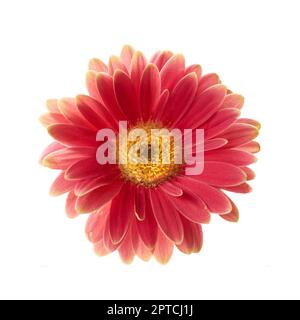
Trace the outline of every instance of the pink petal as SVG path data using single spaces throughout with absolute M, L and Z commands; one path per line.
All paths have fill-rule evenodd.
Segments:
M 140 115 L 139 109 L 136 92 L 131 80 L 127 74 L 122 71 L 117 70 L 114 75 L 114 88 L 116 97 L 120 107 L 123 113 L 127 115 L 129 120 L 135 122 Z
M 148 64 L 144 71 L 141 79 L 140 90 L 140 106 L 143 120 L 146 121 L 148 120 L 150 115 L 154 109 L 157 104 L 160 97 L 161 87 L 160 79 L 160 75 L 157 67 L 153 64 Z
M 95 132 L 94 132 L 89 129 L 82 127 L 75 126 L 70 124 L 56 124 L 48 127 L 48 131 L 51 136 L 56 140 L 65 145 L 83 147 L 93 146 L 94 148 L 96 145 L 96 136 Z
M 167 89 L 172 90 L 173 88 L 179 80 L 181 78 L 184 76 L 185 68 L 185 63 L 184 56 L 180 54 L 178 54 L 171 57 L 162 68 L 160 72 L 161 76 L 161 81 L 162 89 Z
M 98 101 L 102 103 L 102 99 L 100 94 L 98 90 L 97 83 L 97 76 L 98 72 L 92 71 L 88 71 L 86 75 L 86 84 L 89 95 L 94 98 Z
M 85 159 L 80 160 L 74 164 L 72 165 L 66 170 L 65 175 L 66 179 L 71 180 L 78 180 L 92 178 L 98 176 L 102 176 L 109 165 L 101 165 L 96 161 L 96 157 L 92 155 L 92 157 Z
M 261 128 L 261 124 L 257 121 L 253 119 L 245 118 L 241 118 L 237 120 L 237 123 L 242 123 L 249 124 L 255 127 L 259 130 Z
M 141 221 L 137 221 L 137 228 L 140 236 L 145 245 L 150 249 L 153 249 L 155 245 L 157 238 L 157 230 L 158 230 L 156 221 L 153 213 L 152 208 L 149 197 L 149 192 L 145 193 L 145 216 L 143 220 Z
M 113 78 L 110 76 L 104 73 L 99 73 L 97 77 L 97 86 L 102 99 L 105 106 L 109 113 L 111 113 L 112 117 L 117 120 L 126 120 L 126 117 L 120 108 L 116 99 L 114 91 L 113 82 Z
M 142 221 L 145 219 L 146 209 L 146 197 L 145 192 L 143 187 L 136 187 L 135 190 L 135 213 L 138 219 L 138 220 Z
M 71 191 L 68 195 L 68 196 L 66 200 L 66 204 L 65 208 L 67 216 L 70 218 L 74 218 L 78 216 L 79 215 L 76 210 L 75 207 L 75 205 L 77 198 L 73 191 Z
M 239 168 L 230 164 L 221 162 L 206 161 L 204 166 L 204 170 L 202 174 L 198 176 L 194 176 L 192 177 L 208 184 L 216 186 L 232 186 L 240 184 L 246 181 L 246 176 L 244 172 Z
M 242 183 L 242 184 L 236 186 L 228 187 L 224 188 L 224 190 L 225 190 L 237 193 L 248 193 L 252 191 L 252 189 L 250 185 L 246 183 Z
M 203 235 L 202 226 L 199 224 L 193 224 L 194 233 L 193 231 L 194 239 L 194 248 L 193 252 L 196 253 L 200 252 L 202 248 L 203 244 Z
M 128 264 L 132 263 L 133 259 L 134 259 L 135 253 L 133 246 L 132 239 L 132 235 L 130 231 L 128 231 L 125 236 L 118 249 L 120 257 L 124 263 Z
M 188 177 L 179 177 L 175 180 L 179 182 L 179 185 L 183 185 L 187 188 L 198 197 L 203 200 L 203 201 L 211 212 L 222 214 L 230 212 L 232 208 L 230 202 L 223 192 L 207 184 L 195 179 Z M 207 215 L 207 211 L 204 205 L 204 215 L 208 216 Z M 199 203 L 202 207 L 203 209 L 203 203 Z M 194 220 L 193 220 L 195 222 L 199 222 Z
M 151 61 L 152 63 L 156 64 L 159 70 L 160 71 L 164 66 L 171 57 L 172 59 L 173 53 L 170 51 L 164 51 L 157 53 L 157 55 L 152 58 Z
M 238 209 L 234 203 L 229 199 L 231 203 L 232 207 L 232 209 L 230 213 L 224 215 L 220 215 L 220 217 L 230 222 L 238 222 L 239 218 L 239 213 Z
M 235 123 L 223 133 L 220 137 L 228 140 L 228 145 L 227 143 L 226 148 L 231 148 L 239 146 L 244 144 L 256 138 L 259 133 L 259 131 L 254 126 L 246 124 L 236 123 Z
M 45 156 L 42 162 L 42 164 L 50 168 L 55 169 L 66 169 L 71 165 L 78 161 L 92 156 L 96 152 L 94 148 L 85 148 L 75 147 L 73 148 L 66 148 L 60 149 Z
M 65 148 L 65 146 L 60 144 L 56 142 L 52 142 L 51 144 L 47 146 L 45 150 L 44 150 L 40 156 L 40 158 L 39 162 L 42 164 L 45 157 L 46 157 L 50 154 L 57 151 Z
M 94 250 L 97 255 L 101 257 L 108 255 L 110 252 L 106 247 L 103 240 L 101 240 L 94 245 Z
M 128 72 L 127 68 L 126 67 L 120 59 L 119 57 L 115 56 L 111 56 L 109 60 L 109 66 L 108 64 L 109 69 L 109 73 L 112 77 L 117 70 L 121 70 L 126 73 Z
M 132 46 L 126 45 L 124 46 L 123 46 L 120 57 L 121 59 L 121 60 L 126 67 L 129 72 L 130 70 L 130 69 L 132 58 L 134 54 L 135 51 Z
M 132 195 L 132 188 L 130 184 L 122 186 L 123 187 L 117 196 L 112 201 L 109 219 L 110 231 L 111 238 L 113 243 L 116 244 L 120 243 L 123 239 L 128 229 L 132 219 L 134 216 L 134 201 Z
M 52 113 L 60 113 L 60 111 L 59 111 L 57 103 L 59 101 L 56 99 L 48 99 L 46 102 L 46 106 L 49 112 Z
M 171 257 L 173 252 L 174 244 L 160 231 L 159 231 L 155 248 L 154 253 L 154 255 L 157 261 L 162 264 L 167 264 Z
M 244 97 L 238 94 L 231 93 L 231 94 L 226 95 L 226 96 L 222 104 L 221 108 L 235 108 L 240 109 L 243 107 L 244 101 Z
M 157 104 L 153 109 L 152 115 L 151 118 L 155 120 L 161 118 L 164 111 L 165 106 L 169 98 L 169 92 L 166 88 L 166 90 L 164 90 L 160 96 L 159 100 Z
M 98 72 L 108 72 L 108 68 L 105 63 L 101 61 L 101 60 L 97 58 L 90 59 L 88 67 L 89 69 L 90 70 Z
M 209 223 L 210 219 L 210 214 L 206 205 L 199 196 L 195 195 L 194 193 L 181 183 L 180 186 L 184 187 L 184 192 L 182 196 L 178 198 L 173 197 L 170 202 L 179 212 L 189 220 L 196 223 Z
M 139 92 L 140 83 L 144 69 L 145 69 L 147 62 L 147 61 L 142 52 L 138 51 L 136 51 L 133 56 L 132 58 L 130 70 L 130 74 L 132 82 L 135 88 L 136 92 Z
M 205 91 L 200 95 L 198 99 L 195 99 L 195 101 L 190 108 L 188 112 L 185 116 L 181 122 L 181 125 L 183 125 L 187 128 L 197 128 L 211 117 L 219 108 L 225 96 L 226 92 L 226 87 L 222 85 L 216 85 L 211 87 Z
M 171 93 L 168 101 L 163 111 L 162 118 L 165 123 L 174 123 L 173 126 L 175 127 L 177 122 L 179 121 L 189 108 L 194 98 L 197 88 L 198 82 L 197 77 L 195 73 L 190 73 L 182 78 L 176 85 L 174 89 Z
M 227 108 L 229 109 L 222 109 L 216 112 L 214 116 L 206 122 L 205 127 L 205 138 L 208 139 L 216 136 L 220 134 L 226 130 L 229 126 L 236 122 L 241 112 L 237 109 L 231 109 Z
M 76 204 L 76 210 L 80 213 L 86 213 L 91 212 L 98 209 L 114 198 L 120 191 L 122 185 L 121 181 L 117 181 L 113 183 L 108 185 L 102 186 L 86 194 L 85 194 L 77 199 Z
M 201 78 L 202 74 L 202 69 L 200 65 L 198 64 L 195 64 L 188 66 L 186 69 L 185 73 L 188 74 L 194 72 L 196 73 L 198 81 L 199 82 Z
M 150 189 L 150 198 L 153 212 L 157 222 L 161 229 L 167 237 L 176 243 L 181 243 L 183 239 L 183 229 L 179 214 L 178 213 L 175 208 L 170 204 L 178 198 L 172 198 L 172 200 L 167 200 L 166 196 L 164 196 L 157 190 Z
M 90 124 L 83 116 L 79 111 L 77 107 L 75 99 L 69 98 L 63 98 L 65 99 L 60 99 L 58 102 L 58 106 L 61 113 L 72 123 L 79 126 L 86 127 L 93 129 Z
M 47 127 L 54 124 L 58 124 L 62 123 L 63 124 L 70 123 L 70 121 L 65 118 L 62 114 L 58 113 L 46 113 L 41 116 L 40 116 L 39 120 L 45 128 L 46 127 Z
M 108 204 L 104 206 L 99 210 L 89 215 L 86 225 L 85 232 L 89 240 L 93 243 L 103 240 L 104 236 L 104 232 L 108 215 L 109 210 L 110 208 L 110 204 Z
M 74 181 L 70 181 L 65 179 L 64 176 L 64 172 L 63 170 L 55 180 L 52 185 L 50 189 L 50 194 L 53 196 L 57 196 L 73 190 L 75 184 Z
M 218 75 L 214 73 L 209 73 L 211 74 L 207 74 L 203 76 L 202 76 L 199 82 L 198 90 L 197 95 L 199 95 L 203 93 L 204 91 L 212 86 L 216 85 L 221 83 L 221 82 Z
M 208 161 L 213 161 L 224 162 L 232 164 L 238 166 L 246 166 L 256 162 L 257 159 L 250 153 L 238 150 L 228 149 L 222 150 L 218 149 L 220 150 L 216 150 L 209 152 L 208 151 L 205 155 L 205 160 Z
M 204 150 L 207 151 L 214 150 L 220 148 L 225 145 L 226 145 L 228 141 L 226 139 L 218 138 L 213 138 L 215 139 L 207 140 L 206 139 L 204 146 Z
M 102 104 L 96 100 L 88 96 L 84 95 L 78 95 L 76 98 L 76 103 L 78 107 L 79 111 L 87 107 L 89 108 L 87 109 L 91 109 L 97 114 L 96 117 L 99 118 L 100 116 L 101 121 L 105 122 L 106 126 L 110 128 L 118 128 L 118 124 L 117 120 L 111 112 Z M 91 120 L 91 114 L 87 113 L 87 117 L 89 118 L 91 123 L 92 123 L 96 120 Z
M 239 150 L 245 151 L 247 152 L 256 153 L 260 151 L 260 146 L 258 142 L 254 141 L 251 141 L 236 147 Z
M 159 190 L 160 189 L 167 194 L 174 197 L 178 197 L 182 196 L 183 192 L 183 190 L 179 187 L 174 184 L 174 183 L 167 181 L 158 186 Z
M 183 216 L 181 216 L 181 219 L 184 231 L 184 237 L 183 242 L 179 245 L 177 245 L 177 248 L 181 251 L 186 254 L 190 254 L 193 252 L 194 248 L 194 230 L 193 223 L 191 222 Z
M 247 176 L 247 181 L 249 180 L 253 180 L 255 177 L 255 172 L 251 169 L 247 167 L 242 167 L 239 169 L 242 169 L 245 173 Z
M 105 170 L 106 168 L 100 173 L 100 177 L 99 174 L 94 178 L 81 181 L 76 184 L 74 191 L 77 196 L 83 196 L 83 195 L 92 191 L 102 186 L 110 184 L 111 182 L 115 180 L 117 176 L 117 172 L 112 169 L 108 168 L 107 169 L 109 170 Z

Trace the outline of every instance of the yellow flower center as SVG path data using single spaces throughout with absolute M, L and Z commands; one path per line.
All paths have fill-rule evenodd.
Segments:
M 119 164 L 122 177 L 126 180 L 138 185 L 150 188 L 155 187 L 159 184 L 181 173 L 182 169 L 182 165 L 176 161 L 176 150 L 179 150 L 176 145 L 174 138 L 170 135 L 168 130 L 164 129 L 160 123 L 148 122 L 146 123 L 139 123 L 128 131 L 127 138 L 124 142 L 125 149 L 118 149 L 118 159 L 123 159 L 123 162 Z M 135 129 L 142 130 L 144 134 L 142 136 L 137 134 L 139 132 Z

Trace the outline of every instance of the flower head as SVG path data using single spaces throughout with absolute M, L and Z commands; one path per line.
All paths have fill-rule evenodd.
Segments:
M 160 263 L 165 263 L 170 259 L 174 246 L 186 254 L 200 251 L 202 246 L 202 224 L 209 222 L 211 214 L 217 214 L 224 219 L 233 222 L 238 221 L 238 209 L 229 197 L 227 192 L 246 193 L 252 191 L 247 181 L 254 178 L 254 173 L 248 166 L 257 160 L 253 154 L 259 151 L 259 145 L 255 140 L 260 126 L 257 121 L 239 116 L 244 102 L 243 97 L 227 89 L 215 73 L 203 75 L 200 65 L 186 66 L 183 55 L 164 51 L 157 52 L 149 62 L 142 53 L 124 45 L 120 57 L 112 56 L 107 65 L 98 59 L 91 59 L 86 79 L 88 95 L 47 101 L 48 113 L 41 116 L 41 121 L 47 128 L 49 133 L 56 141 L 47 147 L 41 157 L 41 164 L 61 171 L 51 188 L 52 195 L 67 193 L 66 208 L 67 215 L 72 218 L 82 213 L 90 213 L 86 227 L 86 234 L 100 256 L 118 250 L 123 261 L 131 262 L 136 254 L 145 261 L 154 255 Z M 184 156 L 186 151 L 197 155 L 198 146 L 205 156 L 194 164 L 202 163 L 202 170 L 197 174 L 187 174 L 186 168 L 190 165 Z M 177 143 L 187 136 L 186 129 L 204 131 L 204 137 L 200 143 L 192 140 L 184 145 L 184 153 Z M 98 132 L 105 128 L 115 138 L 108 141 L 99 137 Z M 169 136 L 165 129 L 183 133 L 178 139 Z M 128 124 L 124 135 L 120 123 Z M 114 161 L 109 161 L 111 154 L 115 155 Z M 136 129 L 144 134 L 136 136 Z M 154 136 L 155 129 L 160 135 Z M 177 162 L 177 155 L 182 161 Z

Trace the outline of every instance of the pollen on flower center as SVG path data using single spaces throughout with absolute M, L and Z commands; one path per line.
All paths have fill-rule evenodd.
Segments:
M 161 124 L 152 122 L 148 122 L 146 123 L 139 123 L 128 131 L 126 142 L 126 149 L 121 151 L 119 149 L 118 159 L 124 158 L 127 163 L 119 163 L 119 168 L 124 179 L 130 181 L 135 184 L 150 188 L 155 187 L 159 184 L 179 174 L 182 170 L 182 164 L 175 160 L 177 150 L 173 137 L 168 134 L 169 131 L 163 128 Z M 139 129 L 145 133 L 143 136 L 137 135 Z

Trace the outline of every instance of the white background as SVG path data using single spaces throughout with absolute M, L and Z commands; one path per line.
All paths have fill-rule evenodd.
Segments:
M 300 15 L 299 1 L 228 1 L 154 1 L 89 1 L 67 1 L 9 0 L 0 2 L 0 95 L 1 165 L 0 186 L 1 190 L 0 223 L 0 298 L 59 299 L 81 298 L 86 299 L 189 299 L 300 298 L 300 253 L 299 141 L 300 51 L 299 47 Z M 39 153 L 51 140 L 38 121 L 39 115 L 45 111 L 44 103 L 46 99 L 85 93 L 85 74 L 88 60 L 96 55 L 107 60 L 109 54 L 117 54 L 125 42 L 131 44 L 149 57 L 155 50 L 166 49 L 184 53 L 188 63 L 201 63 L 205 72 L 217 72 L 228 87 L 246 97 L 243 116 L 256 118 L 263 124 L 259 140 L 262 146 L 258 164 L 253 165 L 258 177 L 253 183 L 253 194 L 234 196 L 242 217 L 238 224 L 230 224 L 216 216 L 204 230 L 204 248 L 200 254 L 189 256 L 176 252 L 168 265 L 162 267 L 155 260 L 145 263 L 137 259 L 129 266 L 122 264 L 116 253 L 103 258 L 96 257 L 84 234 L 85 215 L 70 221 L 64 214 L 64 197 L 52 198 L 48 195 L 48 189 L 57 172 L 38 166 Z

